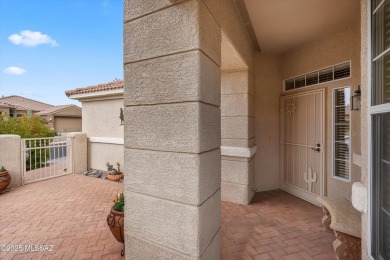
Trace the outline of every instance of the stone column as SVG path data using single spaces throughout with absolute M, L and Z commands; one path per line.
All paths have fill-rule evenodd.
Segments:
M 124 37 L 125 91 L 124 95 L 125 111 L 125 241 L 127 259 L 220 259 L 220 190 L 221 172 L 220 149 L 221 136 L 220 115 L 220 58 L 221 35 L 220 28 L 202 1 L 198 0 L 184 1 L 161 0 L 157 1 L 127 0 L 125 5 Z
M 255 177 L 254 156 L 256 149 L 255 143 L 254 118 L 254 83 L 252 74 L 247 70 L 241 71 L 227 71 L 222 73 L 221 121 L 222 135 L 222 200 L 248 205 L 254 194 Z

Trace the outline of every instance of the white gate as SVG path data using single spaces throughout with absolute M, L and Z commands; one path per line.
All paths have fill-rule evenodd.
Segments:
M 72 138 L 61 137 L 41 138 L 30 138 L 21 140 L 22 171 L 23 173 L 23 184 L 25 184 L 61 176 L 68 174 L 72 172 L 71 166 L 72 150 Z

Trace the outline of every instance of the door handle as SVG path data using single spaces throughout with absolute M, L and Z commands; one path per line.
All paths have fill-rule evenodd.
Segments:
M 322 150 L 319 148 L 310 148 L 314 151 L 319 152 Z

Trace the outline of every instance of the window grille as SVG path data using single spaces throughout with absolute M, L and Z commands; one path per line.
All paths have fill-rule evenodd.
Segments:
M 333 127 L 334 134 L 333 143 L 333 177 L 348 181 L 350 180 L 350 87 L 344 88 L 334 89 L 333 98 L 333 105 L 334 103 L 333 112 L 334 116 Z
M 284 91 L 288 91 L 304 87 L 316 85 L 318 84 L 340 79 L 347 78 L 351 76 L 351 62 L 347 62 L 316 71 L 308 73 L 307 74 L 284 80 Z

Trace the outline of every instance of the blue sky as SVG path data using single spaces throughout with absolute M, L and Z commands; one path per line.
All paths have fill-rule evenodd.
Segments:
M 19 95 L 55 105 L 77 103 L 67 98 L 64 92 L 68 90 L 107 82 L 117 79 L 123 79 L 123 0 L 0 0 L 0 96 Z

